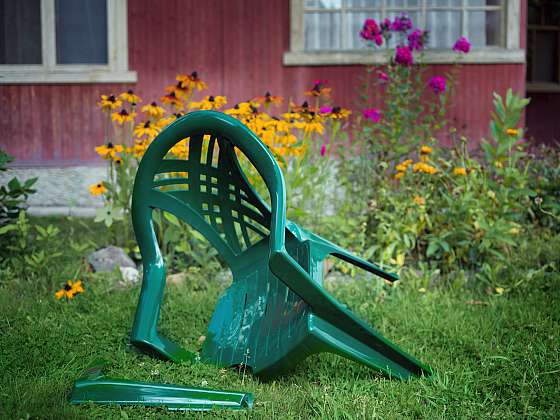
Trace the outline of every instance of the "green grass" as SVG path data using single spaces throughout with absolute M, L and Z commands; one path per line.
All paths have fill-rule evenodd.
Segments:
M 389 380 L 362 366 L 333 355 L 323 354 L 310 357 L 294 371 L 271 382 L 262 382 L 252 376 L 201 364 L 177 364 L 154 359 L 139 353 L 129 344 L 128 336 L 140 288 L 117 290 L 111 287 L 110 275 L 88 275 L 85 281 L 86 292 L 70 302 L 56 302 L 51 292 L 39 286 L 47 280 L 40 277 L 10 278 L 10 270 L 0 270 L 0 417 L 5 418 L 156 418 L 184 416 L 182 412 L 169 412 L 162 408 L 82 406 L 73 406 L 66 402 L 73 382 L 90 363 L 100 357 L 111 360 L 109 374 L 115 377 L 253 392 L 255 399 L 254 410 L 245 413 L 217 411 L 196 416 L 271 418 L 380 418 L 413 417 L 436 418 L 523 417 L 554 418 L 559 416 L 560 364 L 560 283 L 557 276 L 548 287 L 536 288 L 522 294 L 482 295 L 475 292 L 454 292 L 430 291 L 424 294 L 404 287 L 389 289 L 382 283 L 353 283 L 333 285 L 330 290 L 360 316 L 376 327 L 387 337 L 432 367 L 436 373 L 432 379 L 417 379 L 406 382 Z M 210 281 L 199 280 L 168 288 L 161 323 L 162 333 L 191 350 L 197 350 L 197 339 L 204 334 L 221 288 Z M 61 235 L 76 235 L 78 231 L 66 228 Z M 483 304 L 471 304 L 474 299 Z

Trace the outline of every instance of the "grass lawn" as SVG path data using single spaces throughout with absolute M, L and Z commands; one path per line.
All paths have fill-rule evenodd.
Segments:
M 217 417 L 298 418 L 493 417 L 520 417 L 557 418 L 560 414 L 559 392 L 560 388 L 560 282 L 557 277 L 545 288 L 534 288 L 530 292 L 490 295 L 468 292 L 429 291 L 424 294 L 401 286 L 390 290 L 382 282 L 370 283 L 353 282 L 331 286 L 331 291 L 360 316 L 376 327 L 387 337 L 433 368 L 437 374 L 431 379 L 417 379 L 406 382 L 387 379 L 364 367 L 336 356 L 324 354 L 311 357 L 291 373 L 272 382 L 262 382 L 252 376 L 201 364 L 177 364 L 154 359 L 137 352 L 129 343 L 128 336 L 140 288 L 117 290 L 111 287 L 110 275 L 94 275 L 84 280 L 86 292 L 67 303 L 58 301 L 38 285 L 50 282 L 43 278 L 13 279 L 5 269 L 0 275 L 0 417 L 5 418 L 156 418 L 184 416 L 183 412 L 169 412 L 161 408 L 82 406 L 73 406 L 66 402 L 73 382 L 88 365 L 100 356 L 111 361 L 110 375 L 122 378 L 253 392 L 255 399 L 254 410 L 245 413 L 221 411 L 210 412 Z M 221 289 L 214 281 L 199 280 L 168 288 L 161 323 L 162 333 L 194 352 L 199 336 L 203 335 Z M 79 234 L 82 228 L 63 230 L 62 237 Z M 64 265 L 70 258 L 60 268 L 61 273 L 71 272 Z

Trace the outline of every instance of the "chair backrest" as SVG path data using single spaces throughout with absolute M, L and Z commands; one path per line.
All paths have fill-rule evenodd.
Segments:
M 140 207 L 158 208 L 170 212 L 190 224 L 205 236 L 231 266 L 236 256 L 262 238 L 270 236 L 270 248 L 275 249 L 284 248 L 285 222 L 285 185 L 282 173 L 276 161 L 268 149 L 254 133 L 237 120 L 225 114 L 212 111 L 196 111 L 178 119 L 160 133 L 150 145 L 139 166 L 135 181 L 133 196 L 133 213 Z M 270 194 L 271 206 L 266 203 L 251 186 L 238 161 L 236 148 L 244 154 L 262 177 Z M 170 157 L 169 153 L 173 147 L 179 148 L 181 159 Z

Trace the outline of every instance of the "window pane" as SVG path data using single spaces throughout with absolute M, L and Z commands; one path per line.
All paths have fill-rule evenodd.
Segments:
M 457 11 L 428 11 L 426 17 L 426 26 L 429 31 L 429 36 L 428 45 L 432 48 L 450 48 L 461 35 L 461 12 Z
M 534 71 L 532 81 L 541 82 L 558 82 L 558 65 L 557 61 L 558 53 L 558 32 L 554 31 L 538 31 L 536 34 L 535 52 L 534 50 L 531 64 Z
M 305 50 L 326 50 L 341 49 L 341 36 L 340 21 L 341 15 L 338 11 L 333 13 L 305 13 L 304 17 L 305 33 Z
M 350 8 L 376 8 L 380 9 L 382 6 L 382 0 L 344 0 L 345 6 Z
M 107 44 L 107 11 L 106 0 L 55 0 L 56 20 L 56 36 L 57 64 L 104 64 L 108 63 Z
M 305 3 L 305 8 L 310 8 L 333 9 L 331 8 L 337 9 L 341 8 L 341 6 L 342 0 L 306 0 Z
M 468 31 L 469 39 L 474 47 L 493 46 L 497 46 L 502 45 L 501 38 L 501 13 L 498 11 L 475 11 L 469 13 L 468 20 Z
M 0 0 L 0 64 L 42 64 L 41 43 L 41 19 L 40 0 Z

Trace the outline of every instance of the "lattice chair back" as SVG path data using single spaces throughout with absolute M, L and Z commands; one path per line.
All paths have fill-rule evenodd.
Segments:
M 197 111 L 180 118 L 160 133 L 147 150 L 139 166 L 134 186 L 132 206 L 133 224 L 143 261 L 144 277 L 132 333 L 132 342 L 145 350 L 175 361 L 194 359 L 194 355 L 157 333 L 157 324 L 165 283 L 165 268 L 152 221 L 152 210 L 160 209 L 171 213 L 189 224 L 207 238 L 232 270 L 234 281 L 219 300 L 212 318 L 202 352 L 202 359 L 222 366 L 245 365 L 263 377 L 273 376 L 290 368 L 313 352 L 330 351 L 377 369 L 388 375 L 402 378 L 430 373 L 429 369 L 385 339 L 340 304 L 322 288 L 323 262 L 326 256 L 334 255 L 391 281 L 399 278 L 286 220 L 286 195 L 283 175 L 272 154 L 256 135 L 237 120 L 224 114 L 211 111 Z M 270 206 L 254 190 L 244 174 L 237 157 L 238 152 L 244 154 L 265 182 L 270 198 Z M 181 159 L 169 158 L 171 149 Z

